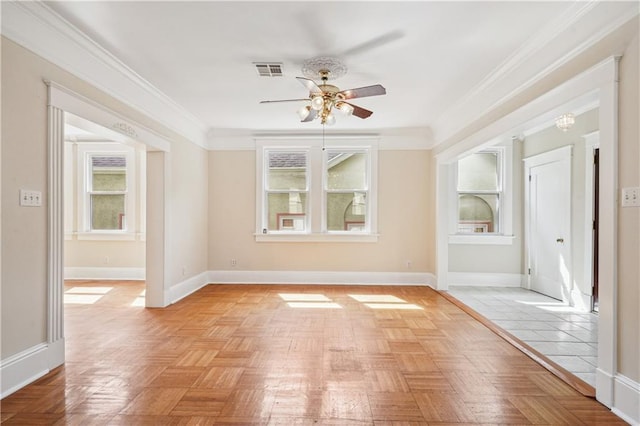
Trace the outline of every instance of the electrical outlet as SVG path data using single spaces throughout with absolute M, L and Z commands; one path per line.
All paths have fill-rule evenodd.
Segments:
M 230 262 L 231 267 L 236 267 L 237 265 L 237 260 L 235 259 L 231 259 Z
M 622 207 L 636 207 L 640 206 L 640 187 L 629 187 L 625 188 L 622 188 L 622 199 L 621 203 Z
M 40 191 L 20 189 L 20 199 L 19 206 L 25 206 L 36 207 L 42 205 L 42 194 Z

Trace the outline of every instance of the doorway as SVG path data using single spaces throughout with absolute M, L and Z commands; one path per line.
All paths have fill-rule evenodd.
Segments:
M 564 147 L 525 159 L 525 177 L 527 184 L 525 200 L 525 224 L 527 231 L 529 289 L 565 302 L 569 302 L 572 282 L 571 241 L 571 147 Z
M 598 296 L 599 292 L 598 273 L 599 243 L 599 164 L 600 160 L 599 155 L 599 148 L 596 147 L 593 151 L 593 208 L 592 235 L 593 233 L 592 244 L 592 309 L 594 312 L 598 312 Z

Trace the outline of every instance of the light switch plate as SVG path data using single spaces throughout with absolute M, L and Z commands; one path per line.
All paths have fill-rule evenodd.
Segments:
M 20 206 L 25 206 L 36 207 L 42 205 L 42 194 L 40 191 L 20 189 Z
M 640 187 L 629 187 L 625 188 L 622 188 L 622 199 L 621 203 L 622 207 L 636 207 L 640 206 Z

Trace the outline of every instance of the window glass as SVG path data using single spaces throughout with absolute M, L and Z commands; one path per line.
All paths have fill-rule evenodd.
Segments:
M 306 151 L 287 151 L 276 150 L 267 152 L 266 185 L 267 230 L 272 231 L 305 231 L 307 227 L 307 193 L 308 181 L 307 174 L 308 160 Z
M 92 184 L 92 191 L 126 191 L 126 157 L 122 156 L 91 156 Z
M 458 220 L 457 233 L 496 233 L 500 232 L 499 218 L 501 197 L 501 151 L 482 151 L 468 156 L 458 161 L 457 185 L 458 191 Z
M 363 153 L 354 153 L 330 151 L 327 154 L 327 165 L 328 169 L 327 178 L 327 190 L 354 189 L 366 189 L 367 171 L 367 154 Z
M 268 153 L 268 166 L 266 188 L 268 190 L 305 190 L 307 187 L 307 175 L 306 171 L 307 165 L 307 156 L 306 152 L 292 152 L 272 151 Z
M 493 152 L 487 153 L 480 152 L 469 156 L 458 161 L 458 191 L 477 191 L 482 190 L 493 191 L 497 191 L 499 183 L 498 172 L 498 153 Z
M 92 230 L 126 230 L 125 213 L 127 181 L 126 168 L 126 157 L 122 155 L 92 155 L 90 159 L 90 168 L 91 172 L 90 181 L 90 226 Z
M 289 231 L 304 231 L 306 227 L 307 194 L 298 192 L 280 192 L 276 193 L 267 193 L 268 217 L 268 222 L 269 230 Z
M 91 206 L 91 228 L 94 230 L 119 230 L 126 229 L 125 216 L 125 194 L 116 195 L 102 194 L 91 194 L 90 198 Z
M 328 231 L 345 231 L 362 232 L 366 230 L 367 217 L 368 161 L 369 154 L 365 152 L 359 152 L 336 150 L 328 150 L 326 158 L 326 222 Z
M 366 202 L 366 194 L 359 192 L 335 192 L 327 194 L 327 227 L 329 231 L 364 231 L 366 222 L 366 213 L 367 209 Z
M 499 195 L 495 194 L 463 194 L 459 196 L 458 203 L 459 207 L 458 212 L 458 232 L 469 233 L 495 232 L 498 228 L 498 221 Z

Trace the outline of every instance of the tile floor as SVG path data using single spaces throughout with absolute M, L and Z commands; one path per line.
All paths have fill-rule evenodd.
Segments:
M 538 293 L 520 288 L 488 287 L 456 287 L 449 288 L 450 294 L 519 339 L 589 384 L 595 387 L 595 372 L 597 364 L 597 322 L 598 318 L 596 314 L 578 312 L 573 308 L 557 300 Z

